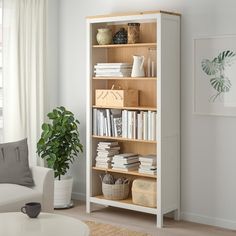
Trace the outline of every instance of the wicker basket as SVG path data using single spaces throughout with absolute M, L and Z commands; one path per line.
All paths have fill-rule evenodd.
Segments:
M 105 198 L 111 200 L 120 200 L 128 198 L 129 192 L 130 191 L 129 182 L 128 183 L 122 184 L 108 184 L 102 183 L 102 190 L 104 197 Z

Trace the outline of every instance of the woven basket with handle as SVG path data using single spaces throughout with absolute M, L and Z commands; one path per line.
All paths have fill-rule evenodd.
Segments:
M 102 190 L 104 197 L 105 198 L 111 200 L 118 200 L 127 199 L 129 194 L 130 189 L 129 184 L 129 182 L 122 184 L 108 184 L 102 183 Z

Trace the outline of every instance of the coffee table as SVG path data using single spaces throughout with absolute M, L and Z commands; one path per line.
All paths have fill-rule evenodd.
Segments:
M 34 219 L 30 218 L 22 213 L 14 212 L 9 213 L 0 213 L 0 235 L 3 236 L 54 236 L 52 235 L 61 236 L 89 236 L 89 230 L 88 226 L 84 223 L 74 218 L 62 215 L 46 213 L 40 213 L 39 217 Z

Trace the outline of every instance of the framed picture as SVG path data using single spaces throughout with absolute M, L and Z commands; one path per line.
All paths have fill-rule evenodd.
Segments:
M 215 37 L 195 38 L 194 40 L 194 114 L 211 115 L 236 116 L 236 34 L 231 36 L 221 36 Z

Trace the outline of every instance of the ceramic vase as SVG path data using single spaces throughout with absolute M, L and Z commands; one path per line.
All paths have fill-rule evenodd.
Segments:
M 103 29 L 98 29 L 98 32 L 96 36 L 97 41 L 99 45 L 104 45 L 111 44 L 112 42 L 112 31 L 110 29 L 106 28 L 101 28 Z

